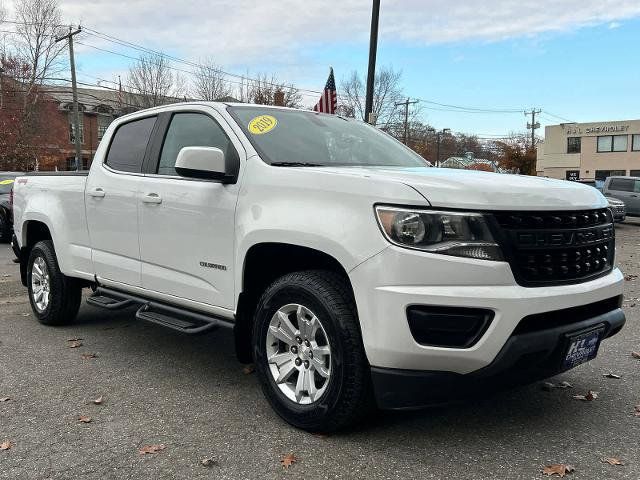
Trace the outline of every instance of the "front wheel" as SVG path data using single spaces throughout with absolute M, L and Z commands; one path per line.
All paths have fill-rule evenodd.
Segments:
M 77 280 L 66 276 L 60 271 L 52 242 L 48 240 L 39 242 L 33 247 L 30 253 L 27 270 L 27 282 L 30 302 L 36 318 L 42 323 L 48 325 L 63 325 L 71 323 L 75 320 L 81 301 L 81 287 Z
M 329 432 L 351 425 L 363 417 L 373 406 L 369 370 L 362 342 L 353 295 L 346 281 L 339 275 L 326 271 L 304 271 L 288 274 L 278 279 L 264 292 L 257 306 L 253 332 L 253 351 L 256 368 L 265 395 L 276 412 L 289 423 L 304 430 Z

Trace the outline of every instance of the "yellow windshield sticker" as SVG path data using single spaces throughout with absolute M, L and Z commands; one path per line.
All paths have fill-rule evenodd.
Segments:
M 267 133 L 275 128 L 277 124 L 277 119 L 270 115 L 261 115 L 254 118 L 249 122 L 248 127 L 249 131 L 254 134 L 258 135 Z
M 6 179 L 8 180 L 0 180 L 0 185 L 6 185 L 14 183 L 14 180 L 10 179 Z

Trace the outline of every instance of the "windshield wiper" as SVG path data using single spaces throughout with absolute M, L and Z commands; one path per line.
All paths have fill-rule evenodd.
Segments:
M 317 167 L 326 166 L 322 164 L 321 164 L 305 162 L 273 162 L 269 165 L 274 166 L 296 167 Z

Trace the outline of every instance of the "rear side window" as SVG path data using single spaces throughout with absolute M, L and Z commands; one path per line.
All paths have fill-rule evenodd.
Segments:
M 137 173 L 141 172 L 146 149 L 150 139 L 152 131 L 156 121 L 156 117 L 147 117 L 142 119 L 133 121 L 122 125 L 118 127 L 113 137 L 105 163 L 114 170 Z
M 173 117 L 165 138 L 157 173 L 161 175 L 176 175 L 175 166 L 178 154 L 183 147 L 196 146 L 220 148 L 226 156 L 237 156 L 237 153 L 231 142 L 217 122 L 207 115 L 196 113 L 177 113 Z
M 635 191 L 634 190 L 634 180 L 630 179 L 614 178 L 609 185 L 608 190 L 631 192 Z

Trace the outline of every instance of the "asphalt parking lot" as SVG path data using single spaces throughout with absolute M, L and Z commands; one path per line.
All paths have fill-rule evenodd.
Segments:
M 629 279 L 625 284 L 626 329 L 602 345 L 598 358 L 550 381 L 568 381 L 574 388 L 543 390 L 539 384 L 492 395 L 481 395 L 468 403 L 404 413 L 379 412 L 359 429 L 326 437 L 309 434 L 290 427 L 275 415 L 261 394 L 256 377 L 235 360 L 231 331 L 224 330 L 197 337 L 182 336 L 164 328 L 136 321 L 131 310 L 113 313 L 83 305 L 77 323 L 69 327 L 45 327 L 35 322 L 9 246 L 0 244 L 0 443 L 11 441 L 11 448 L 0 451 L 0 479 L 142 479 L 385 478 L 527 479 L 545 478 L 541 471 L 546 464 L 571 464 L 575 469 L 568 479 L 640 479 L 640 416 L 634 415 L 634 406 L 640 404 L 640 359 L 632 358 L 631 351 L 640 351 L 640 276 L 640 236 L 640 219 L 634 219 L 617 228 L 617 261 Z M 590 403 L 571 398 L 591 390 L 599 393 Z M 280 458 L 291 453 L 297 460 L 288 470 L 281 467 Z M 164 450 L 144 455 L 138 451 L 148 445 L 164 445 Z M 602 462 L 605 457 L 620 458 L 625 465 L 617 466 Z M 79 416 L 90 417 L 90 423 L 79 422 Z M 76 337 L 81 346 L 69 348 Z M 94 354 L 96 358 L 83 358 L 83 354 Z M 605 378 L 609 372 L 620 378 Z M 92 403 L 101 396 L 101 405 Z M 207 467 L 200 462 L 211 459 Z

